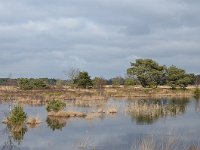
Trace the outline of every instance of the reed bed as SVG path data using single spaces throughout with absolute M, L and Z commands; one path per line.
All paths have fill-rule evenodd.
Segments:
M 79 112 L 71 112 L 63 111 L 60 111 L 56 112 L 50 112 L 49 111 L 48 116 L 59 117 L 69 117 L 67 118 L 72 117 L 84 117 L 87 115 L 85 113 Z
M 163 136 L 157 136 L 151 135 L 153 136 L 148 136 L 138 140 L 134 142 L 133 143 L 130 150 L 200 150 L 200 145 L 199 143 L 200 141 L 198 141 L 195 143 L 189 143 L 191 142 L 185 143 L 185 142 L 181 140 L 181 138 L 175 135 Z
M 29 117 L 27 120 L 27 124 L 32 125 L 37 125 L 41 123 L 42 123 L 42 122 L 39 117 Z
M 141 103 L 141 101 L 134 101 L 127 107 L 126 112 L 131 115 L 131 117 L 135 119 L 139 122 L 144 123 L 150 123 L 157 119 L 161 117 L 174 116 L 183 114 L 185 110 L 185 108 L 184 104 L 180 105 L 181 104 L 167 104 L 163 105 L 156 103 Z

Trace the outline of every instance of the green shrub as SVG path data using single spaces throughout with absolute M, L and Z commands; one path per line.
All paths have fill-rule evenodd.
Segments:
M 23 78 L 25 79 L 19 79 L 18 84 L 20 88 L 20 89 L 25 90 L 29 90 L 33 89 L 33 87 L 31 83 L 31 80 L 29 79 Z
M 24 124 L 27 118 L 27 114 L 26 114 L 21 106 L 15 106 L 11 112 L 8 118 L 9 123 L 14 124 Z
M 20 89 L 25 90 L 40 89 L 44 89 L 48 88 L 48 85 L 45 80 L 41 79 L 33 79 L 21 78 L 23 79 L 19 79 L 18 84 L 20 88 Z
M 36 79 L 32 80 L 32 85 L 33 89 L 44 89 L 48 88 L 48 86 L 46 82 L 44 80 L 40 79 Z
M 67 105 L 63 102 L 59 100 L 54 100 L 50 101 L 47 105 L 46 110 L 49 112 L 54 111 L 52 112 L 57 112 L 63 110 L 66 106 Z

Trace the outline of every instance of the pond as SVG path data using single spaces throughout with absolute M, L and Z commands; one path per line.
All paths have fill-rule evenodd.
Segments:
M 176 98 L 148 99 L 139 99 L 135 100 L 123 99 L 111 99 L 102 104 L 93 106 L 87 105 L 78 105 L 74 103 L 68 103 L 66 110 L 76 110 L 87 113 L 97 110 L 100 107 L 107 109 L 114 106 L 119 111 L 115 114 L 110 114 L 104 113 L 97 117 L 92 119 L 78 118 L 59 118 L 47 117 L 45 106 L 35 106 L 23 105 L 24 109 L 28 116 L 38 116 L 43 122 L 36 127 L 28 126 L 18 133 L 13 133 L 7 125 L 0 123 L 0 149 L 3 150 L 51 150 L 84 150 L 135 150 L 158 149 L 185 149 L 200 148 L 200 103 L 198 99 L 190 98 Z M 8 113 L 10 103 L 2 103 L 0 106 L 0 120 L 2 121 Z

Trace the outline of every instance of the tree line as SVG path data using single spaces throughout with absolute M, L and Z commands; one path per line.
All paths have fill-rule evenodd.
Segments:
M 131 62 L 131 66 L 127 70 L 127 75 L 125 78 L 121 77 L 115 77 L 108 80 L 102 77 L 94 77 L 93 80 L 87 71 L 81 71 L 78 69 L 72 68 L 65 73 L 67 79 L 65 80 L 56 79 L 42 78 L 35 79 L 33 78 L 22 78 L 16 79 L 4 78 L 0 78 L 0 85 L 10 85 L 19 86 L 21 90 L 43 89 L 47 89 L 53 86 L 61 87 L 65 85 L 75 88 L 91 88 L 100 89 L 107 85 L 112 85 L 113 87 L 117 87 L 121 85 L 128 86 L 140 85 L 146 88 L 156 88 L 161 85 L 167 85 L 174 89 L 178 87 L 185 89 L 189 85 L 200 85 L 200 75 L 189 74 L 183 69 L 177 67 L 173 65 L 169 67 L 159 64 L 155 61 L 151 59 L 138 59 L 134 62 Z

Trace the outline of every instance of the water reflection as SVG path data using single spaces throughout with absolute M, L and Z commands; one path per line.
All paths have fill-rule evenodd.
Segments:
M 166 134 L 167 128 L 174 127 L 176 130 L 175 135 L 180 133 L 184 143 L 185 137 L 187 140 L 189 136 L 194 137 L 197 139 L 200 133 L 198 129 L 199 119 L 199 113 L 197 113 L 193 110 L 199 110 L 199 97 L 194 97 L 194 99 L 182 98 L 165 99 L 131 100 L 126 101 L 118 100 L 111 100 L 107 102 L 105 107 L 103 107 L 105 111 L 110 106 L 115 106 L 119 111 L 115 114 L 102 113 L 92 119 L 70 119 L 70 126 L 69 123 L 69 118 L 49 117 L 46 118 L 46 114 L 44 114 L 44 107 L 35 107 L 31 109 L 37 110 L 43 121 L 46 121 L 28 134 L 26 132 L 37 125 L 28 125 L 20 127 L 16 127 L 6 126 L 7 134 L 2 136 L 3 137 L 0 141 L 0 150 L 7 150 L 34 149 L 52 149 L 75 149 L 73 147 L 83 148 L 85 147 L 92 150 L 94 145 L 96 149 L 120 149 L 129 150 L 134 139 L 137 141 L 144 137 L 150 133 L 155 133 L 157 136 L 158 129 L 165 132 L 163 133 L 159 133 L 159 137 Z M 93 107 L 85 107 L 74 105 L 67 105 L 69 109 L 87 112 L 87 114 L 97 114 L 95 113 L 100 107 L 95 106 Z M 179 122 L 168 116 L 176 116 L 186 113 L 188 114 L 180 118 Z M 145 126 L 134 125 L 130 120 L 130 115 L 132 120 L 138 124 L 153 124 L 155 125 Z M 33 112 L 30 108 L 30 106 L 26 106 L 27 113 L 31 116 Z M 0 110 L 7 110 L 8 105 L 0 105 Z M 167 121 L 159 120 L 159 118 L 163 118 L 168 117 Z M 123 111 L 127 110 L 129 115 L 127 117 Z M 167 140 L 158 138 L 160 143 Z M 0 130 L 5 128 L 2 123 Z M 186 132 L 189 128 L 190 135 Z M 50 138 L 46 138 L 50 135 L 54 135 Z M 0 136 L 3 134 L 0 131 Z M 52 131 L 59 131 L 58 133 Z M 35 144 L 35 142 L 40 144 Z M 105 139 L 105 143 L 103 139 Z M 141 141 L 145 141 L 145 139 Z M 156 143 L 157 139 L 155 139 Z M 193 139 L 191 139 L 192 143 Z
M 188 106 L 189 100 L 188 98 L 176 99 L 178 98 L 174 98 L 172 99 L 163 99 L 151 100 L 153 99 L 145 100 L 141 100 L 133 101 L 129 102 L 128 109 L 128 114 L 131 116 L 132 120 L 136 120 L 136 123 L 139 124 L 151 124 L 153 123 L 160 118 L 170 116 L 176 116 L 185 113 L 186 109 L 187 104 Z
M 196 112 L 200 111 L 200 103 L 199 105 L 200 98 L 200 94 L 196 94 L 196 96 L 195 94 L 193 98 L 195 99 L 195 110 Z
M 24 136 L 27 131 L 27 127 L 23 125 L 7 125 L 7 126 L 14 141 L 18 143 L 19 145 L 24 138 Z
M 12 141 L 12 137 L 10 135 L 2 147 L 1 150 L 20 150 L 20 148 Z
M 46 120 L 46 122 L 49 128 L 53 130 L 53 131 L 58 130 L 62 130 L 62 128 L 64 128 L 66 126 L 67 122 L 68 119 L 64 117 L 52 117 L 48 116 Z
M 8 124 L 4 130 L 3 133 L 4 133 L 4 137 L 7 137 L 6 140 L 3 145 L 1 149 L 2 150 L 20 150 L 19 146 L 21 142 L 24 138 L 24 136 L 27 131 L 27 130 L 26 126 L 20 125 L 10 125 Z

